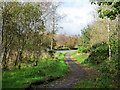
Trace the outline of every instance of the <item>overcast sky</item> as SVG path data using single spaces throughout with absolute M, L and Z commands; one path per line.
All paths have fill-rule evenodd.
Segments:
M 63 27 L 63 29 L 57 32 L 59 33 L 60 33 L 60 34 L 65 32 L 66 33 L 68 34 L 66 35 L 71 35 L 78 34 L 76 35 L 80 34 L 80 30 L 83 28 L 89 23 L 93 21 L 93 13 L 95 9 L 95 5 L 90 5 L 92 4 L 88 1 L 90 0 L 65 0 L 67 1 L 63 2 L 62 6 L 58 9 L 58 13 L 62 15 L 63 15 L 67 16 L 62 20 L 61 21 L 60 23 L 59 21 L 59 25 Z

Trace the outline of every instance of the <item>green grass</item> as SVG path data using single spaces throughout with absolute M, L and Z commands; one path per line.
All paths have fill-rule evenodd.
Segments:
M 74 88 L 93 88 L 93 82 L 94 78 L 93 78 L 89 80 L 88 79 L 84 80 L 81 81 L 81 82 L 74 86 Z
M 87 59 L 87 58 L 89 54 L 83 53 L 84 54 L 80 53 L 79 54 L 81 55 L 77 55 L 77 52 L 73 52 L 72 51 L 71 56 L 73 56 L 73 58 L 75 58 L 78 62 L 83 63 L 84 63 L 84 60 Z
M 99 69 L 99 65 L 95 65 L 84 61 L 88 58 L 89 54 L 90 53 L 78 53 L 77 55 L 77 51 L 74 52 L 72 52 L 71 55 L 73 58 L 82 64 L 87 66 L 90 67 L 97 69 Z
M 59 77 L 63 77 L 66 76 L 69 71 L 68 67 L 66 65 L 63 60 L 64 54 L 66 53 L 59 53 L 57 59 L 58 57 L 58 61 L 50 59 L 47 60 L 45 59 L 38 63 L 38 66 L 27 67 L 20 70 L 8 71 L 4 71 L 2 74 L 3 78 L 2 76 L 2 87 L 5 88 L 24 88 L 30 84 L 30 82 L 36 81 L 39 80 L 43 80 L 49 78 Z
M 72 57 L 82 64 L 87 66 L 90 67 L 91 67 L 98 70 L 98 75 L 96 77 L 88 78 L 90 79 L 85 79 L 80 82 L 73 87 L 76 88 L 112 88 L 118 86 L 116 84 L 112 84 L 112 82 L 116 83 L 117 81 L 115 78 L 114 74 L 115 76 L 115 74 L 110 73 L 106 72 L 109 71 L 106 69 L 109 69 L 109 65 L 108 67 L 107 63 L 104 62 L 104 63 L 96 65 L 97 64 L 92 64 L 89 62 L 85 62 L 84 63 L 85 59 L 90 58 L 88 56 L 90 55 L 85 53 L 79 54 L 76 53 L 78 52 L 74 52 L 70 54 L 72 55 Z

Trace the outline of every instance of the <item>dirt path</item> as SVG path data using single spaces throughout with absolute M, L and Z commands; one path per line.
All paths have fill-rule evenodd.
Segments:
M 65 61 L 69 64 L 71 71 L 70 75 L 64 80 L 61 82 L 59 82 L 61 83 L 57 85 L 53 88 L 73 88 L 71 87 L 75 85 L 73 84 L 75 84 L 80 80 L 78 79 L 83 79 L 86 75 L 87 74 L 85 70 L 82 70 L 84 69 L 71 60 L 70 55 L 70 53 L 67 53 L 65 56 Z
M 45 87 L 50 88 L 73 88 L 75 84 L 86 78 L 88 78 L 92 76 L 92 78 L 95 74 L 96 76 L 96 71 L 88 67 L 82 65 L 76 61 L 72 60 L 70 54 L 71 53 L 67 53 L 65 56 L 65 60 L 66 64 L 70 67 L 71 71 L 69 75 L 65 78 L 61 80 L 58 80 L 54 82 L 50 83 L 47 85 L 45 85 Z M 39 88 L 42 86 L 38 86 L 35 88 Z

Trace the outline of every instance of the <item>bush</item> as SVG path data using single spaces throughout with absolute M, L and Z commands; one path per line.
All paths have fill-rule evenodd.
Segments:
M 92 49 L 97 49 L 95 48 L 102 46 L 100 45 L 104 45 L 104 42 L 98 42 L 100 43 L 93 44 L 91 48 Z
M 108 53 L 108 46 L 109 45 L 105 44 L 103 45 L 102 45 L 98 47 L 95 48 L 97 49 L 92 50 L 90 55 L 89 56 L 85 61 L 87 61 L 93 64 L 98 64 L 102 62 L 106 59 L 107 59 L 109 54 Z
M 83 52 L 85 53 L 89 53 L 91 51 L 88 49 L 84 49 Z
M 113 36 L 111 38 L 111 43 L 110 41 L 112 54 L 111 60 L 105 59 L 107 60 L 103 60 L 106 61 L 100 65 L 99 73 L 98 78 L 98 80 L 96 82 L 96 86 L 99 87 L 115 88 L 118 87 L 116 88 L 120 87 L 119 78 L 118 80 L 119 74 L 119 63 L 118 48 L 118 44 L 119 46 L 118 41 L 119 39 Z
M 85 48 L 81 46 L 82 47 L 78 47 L 78 53 L 82 53 L 85 49 Z

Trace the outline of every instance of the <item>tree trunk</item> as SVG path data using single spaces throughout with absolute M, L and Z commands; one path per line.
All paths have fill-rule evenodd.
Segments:
M 3 38 L 4 26 L 4 17 L 3 15 L 3 20 L 2 31 L 2 45 L 3 43 Z
M 53 48 L 53 37 L 52 35 L 51 44 L 51 51 Z
M 17 66 L 18 64 L 18 53 L 15 61 L 15 64 L 13 65 Z
M 9 53 L 8 56 L 7 60 L 9 61 L 9 60 L 11 56 L 12 49 L 10 48 L 9 52 L 7 53 Z
M 55 29 L 54 31 L 55 27 L 55 19 L 54 15 L 55 11 L 54 10 L 53 13 L 52 12 L 53 16 L 53 25 L 52 36 L 51 47 L 51 51 L 53 49 L 53 45 L 54 41 L 53 42 L 54 37 Z M 54 9 L 54 5 L 53 7 L 52 5 L 53 11 Z
M 36 55 L 37 57 L 35 61 L 35 65 L 33 66 L 37 66 L 38 64 L 38 54 Z
M 118 49 L 118 59 L 120 59 L 120 15 L 118 15 L 118 46 L 119 44 Z M 118 87 L 120 87 L 120 81 L 119 83 L 120 79 L 119 77 L 120 75 L 119 71 L 120 69 L 120 68 L 118 68 L 118 77 L 117 75 L 118 79 Z M 120 66 L 120 60 L 118 60 L 118 64 L 119 62 L 118 66 Z
M 2 61 L 3 65 L 3 68 L 4 70 L 7 69 L 7 65 L 6 64 L 8 63 L 6 63 L 7 51 L 8 53 L 7 48 L 8 50 L 7 44 L 8 42 L 7 37 L 8 39 L 7 34 L 7 29 L 6 31 L 5 35 L 6 33 L 5 38 L 6 38 L 5 41 L 5 48 Z
M 6 60 L 7 52 L 7 47 L 5 47 L 5 49 L 2 61 L 4 71 L 6 68 L 7 70 L 7 65 L 5 64 L 7 64 Z
M 110 38 L 110 21 L 108 21 L 108 39 L 109 51 L 109 60 L 111 60 L 111 51 Z
M 2 27 L 2 45 L 3 43 L 3 35 L 4 29 L 5 19 L 3 15 L 2 16 L 3 20 L 2 18 L 3 22 Z M 4 8 L 4 1 L 3 3 L 3 10 Z
M 25 43 L 24 38 L 23 40 L 22 48 L 19 52 L 19 63 L 23 62 L 22 61 L 23 56 L 22 56 L 24 48 L 26 41 Z M 19 64 L 19 69 L 21 69 L 21 64 Z

